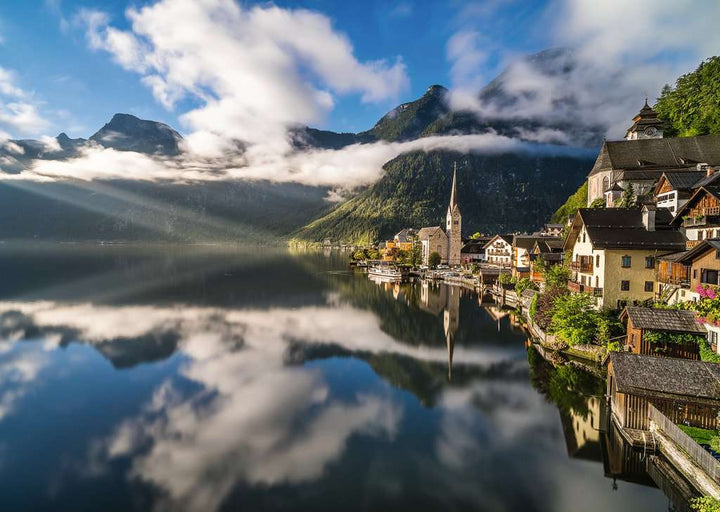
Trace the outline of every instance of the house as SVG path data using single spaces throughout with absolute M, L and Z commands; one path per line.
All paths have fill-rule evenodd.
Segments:
M 415 237 L 415 231 L 410 228 L 405 228 L 396 234 L 393 239 L 383 243 L 383 261 L 397 261 L 397 253 L 400 251 L 408 252 L 412 250 Z
M 504 267 L 510 267 L 512 263 L 512 247 L 514 234 L 505 234 L 503 235 L 496 235 L 484 246 L 487 262 L 496 265 Z
M 571 254 L 568 264 L 573 274 L 568 286 L 572 291 L 590 293 L 595 296 L 597 306 L 621 309 L 628 303 L 654 299 L 657 257 L 667 253 L 682 251 L 685 246 L 685 236 L 670 225 L 672 217 L 668 210 L 645 206 L 641 209 L 637 208 L 581 209 L 575 215 L 564 245 L 564 251 Z
M 446 215 L 446 222 L 444 233 L 440 227 L 441 226 L 425 227 L 418 231 L 418 239 L 422 245 L 422 259 L 424 264 L 428 265 L 430 253 L 437 252 L 440 256 L 442 262 L 453 266 L 461 265 L 461 259 L 462 239 L 461 235 L 462 225 L 462 218 L 458 202 L 457 183 L 457 167 L 455 166 L 454 170 L 449 203 Z
M 657 267 L 656 281 L 657 287 L 656 292 L 656 296 L 660 301 L 670 305 L 691 300 L 696 300 L 698 294 L 690 290 L 690 266 L 683 260 L 689 251 L 681 251 L 660 256 L 656 259 Z
M 683 310 L 644 308 L 627 306 L 621 313 L 620 319 L 626 326 L 626 349 L 632 353 L 646 355 L 662 357 L 672 357 L 696 360 L 700 359 L 699 352 L 699 347 L 697 343 L 670 343 L 660 344 L 651 342 L 645 335 L 648 331 L 659 331 L 680 334 L 692 334 L 705 336 L 707 332 L 704 326 L 698 322 L 693 311 Z
M 480 238 L 472 238 L 465 241 L 461 251 L 461 260 L 463 264 L 477 263 L 486 261 L 485 246 L 491 239 L 482 237 Z
M 544 275 L 540 267 L 546 267 L 562 264 L 564 255 L 563 252 L 564 241 L 559 238 L 538 238 L 530 252 L 530 277 L 533 282 L 540 283 L 544 282 Z
M 673 225 L 679 228 L 684 228 L 687 239 L 687 248 L 689 249 L 700 243 L 703 239 L 714 238 L 720 238 L 720 179 L 716 181 L 711 181 L 698 187 L 688 201 L 679 208 L 673 221 Z M 711 174 L 710 178 L 715 177 Z
M 668 208 L 673 215 L 677 213 L 679 208 L 683 206 L 693 194 L 696 183 L 706 177 L 707 170 L 703 170 L 703 164 L 698 164 L 698 171 L 686 170 L 688 171 L 664 172 L 659 179 L 655 188 L 654 193 L 656 200 L 656 206 L 659 208 Z
M 512 245 L 512 275 L 518 278 L 526 277 L 530 277 L 530 252 L 537 241 L 542 239 L 543 237 L 535 235 L 514 235 Z
M 675 423 L 715 430 L 718 428 L 718 413 L 720 413 L 720 364 L 672 358 L 657 357 L 612 351 L 607 360 L 607 393 L 610 397 L 612 419 L 621 427 L 633 429 L 648 430 L 648 404 L 651 404 Z

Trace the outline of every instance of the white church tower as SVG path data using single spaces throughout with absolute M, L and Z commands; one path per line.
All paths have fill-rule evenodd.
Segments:
M 453 178 L 450 201 L 446 217 L 446 232 L 448 239 L 448 265 L 453 266 L 461 265 L 461 250 L 462 246 L 461 227 L 461 215 L 457 200 L 457 166 L 455 162 L 453 174 Z

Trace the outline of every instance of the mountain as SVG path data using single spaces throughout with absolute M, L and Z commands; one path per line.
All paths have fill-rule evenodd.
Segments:
M 490 233 L 534 230 L 547 220 L 563 200 L 574 191 L 593 162 L 592 158 L 536 156 L 513 153 L 497 155 L 465 155 L 447 152 L 415 153 L 398 156 L 384 166 L 384 174 L 380 180 L 333 210 L 294 233 L 293 237 L 298 240 L 317 241 L 328 239 L 345 242 L 367 243 L 390 238 L 402 228 L 443 225 L 450 194 L 453 165 L 457 161 L 459 202 L 463 220 L 463 231 L 466 236 L 476 231 Z
M 317 242 L 325 240 L 366 243 L 390 237 L 404 227 L 443 225 L 449 194 L 453 165 L 457 161 L 461 209 L 465 235 L 475 232 L 530 231 L 540 227 L 583 181 L 595 158 L 594 149 L 589 149 L 587 153 L 574 156 L 553 156 L 515 152 L 489 155 L 462 155 L 446 151 L 404 154 L 387 163 L 382 178 L 324 216 L 315 220 L 292 235 L 296 240 Z M 396 141 L 434 135 L 493 133 L 534 141 L 538 133 L 550 133 L 556 137 L 549 142 L 569 142 L 594 148 L 602 141 L 603 127 L 583 124 L 581 120 L 569 119 L 564 122 L 531 117 L 508 119 L 483 115 L 476 112 L 451 110 L 447 103 L 447 89 L 432 85 L 419 100 L 404 104 L 388 113 L 370 130 L 357 135 L 369 138 Z M 552 49 L 527 57 L 523 62 L 533 73 L 559 80 L 568 79 L 574 68 L 574 55 L 567 49 Z M 478 100 L 487 108 L 508 108 L 521 103 L 523 96 L 510 82 L 513 77 L 511 70 L 506 70 L 478 93 Z M 566 106 L 575 101 L 571 96 L 557 99 Z
M 123 151 L 133 151 L 142 153 L 173 156 L 180 154 L 179 144 L 182 139 L 180 134 L 164 123 L 140 119 L 132 115 L 118 113 L 113 116 L 110 122 L 104 125 L 100 130 L 90 137 L 91 140 L 105 147 Z
M 302 241 L 318 242 L 328 238 L 346 242 L 371 241 L 387 237 L 403 227 L 442 224 L 448 198 L 452 166 L 457 160 L 463 225 L 468 232 L 523 231 L 537 228 L 579 186 L 592 163 L 591 152 L 587 156 L 551 156 L 546 153 L 469 154 L 440 152 L 403 154 L 385 164 L 382 179 L 337 206 L 326 201 L 329 188 L 255 181 L 180 184 L 139 182 L 125 180 L 41 183 L 0 181 L 0 202 L 4 207 L 0 222 L 0 239 L 31 237 L 56 240 L 257 241 L 289 236 Z M 432 84 L 420 98 L 392 109 L 366 132 L 340 133 L 300 126 L 288 130 L 293 144 L 297 149 L 339 149 L 349 145 L 385 141 L 406 141 L 436 135 L 495 133 L 530 141 L 582 144 L 591 147 L 601 140 L 601 130 L 573 118 L 561 120 L 519 115 L 508 118 L 487 113 L 520 105 L 532 93 L 517 90 L 513 70 L 509 68 L 478 93 L 479 111 L 452 111 L 447 88 Z M 173 158 L 181 152 L 182 136 L 169 125 L 116 113 L 110 121 L 88 139 L 72 139 L 62 133 L 52 140 L 14 140 L 0 143 L 0 170 L 17 174 L 34 159 L 63 160 L 77 155 L 89 145 Z M 573 68 L 573 53 L 558 48 L 527 57 L 522 64 L 534 73 L 559 81 L 570 79 Z M 558 106 L 572 107 L 573 97 L 558 97 Z

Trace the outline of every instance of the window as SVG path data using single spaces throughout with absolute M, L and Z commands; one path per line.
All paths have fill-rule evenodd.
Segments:
M 622 256 L 622 262 L 621 264 L 623 268 L 630 268 L 631 266 L 631 256 L 625 255 L 626 256 Z
M 600 264 L 600 256 L 598 253 L 595 258 L 596 266 L 597 267 L 599 268 Z
M 693 279 L 697 279 L 697 269 L 693 269 Z
M 653 292 L 654 286 L 654 285 L 653 281 L 645 281 L 644 286 L 644 291 L 647 292 Z
M 701 282 L 705 284 L 709 284 L 718 285 L 718 271 L 709 269 L 702 269 L 701 274 Z
M 621 283 L 621 291 L 629 291 L 630 289 L 630 281 L 628 280 L 622 280 Z
M 607 192 L 610 187 L 609 177 L 607 176 L 606 175 L 603 179 L 603 185 L 602 183 L 603 192 Z
M 649 256 L 645 258 L 645 268 L 648 269 L 653 269 L 655 266 L 655 258 L 651 256 Z

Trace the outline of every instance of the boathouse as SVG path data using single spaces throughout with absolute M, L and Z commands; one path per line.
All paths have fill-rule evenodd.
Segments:
M 694 312 L 686 310 L 658 309 L 627 306 L 620 315 L 620 319 L 626 326 L 626 347 L 628 351 L 637 354 L 665 357 L 670 357 L 699 360 L 699 345 L 695 342 L 680 343 L 666 342 L 653 342 L 648 339 L 647 333 L 652 332 L 675 334 L 689 334 L 706 336 L 707 332 L 704 326 L 697 321 Z
M 642 430 L 648 430 L 648 404 L 651 404 L 675 423 L 709 429 L 717 429 L 720 410 L 720 364 L 681 359 L 656 357 L 627 353 L 615 352 L 610 354 L 607 363 L 607 393 L 610 398 L 612 416 L 617 425 L 623 428 Z

